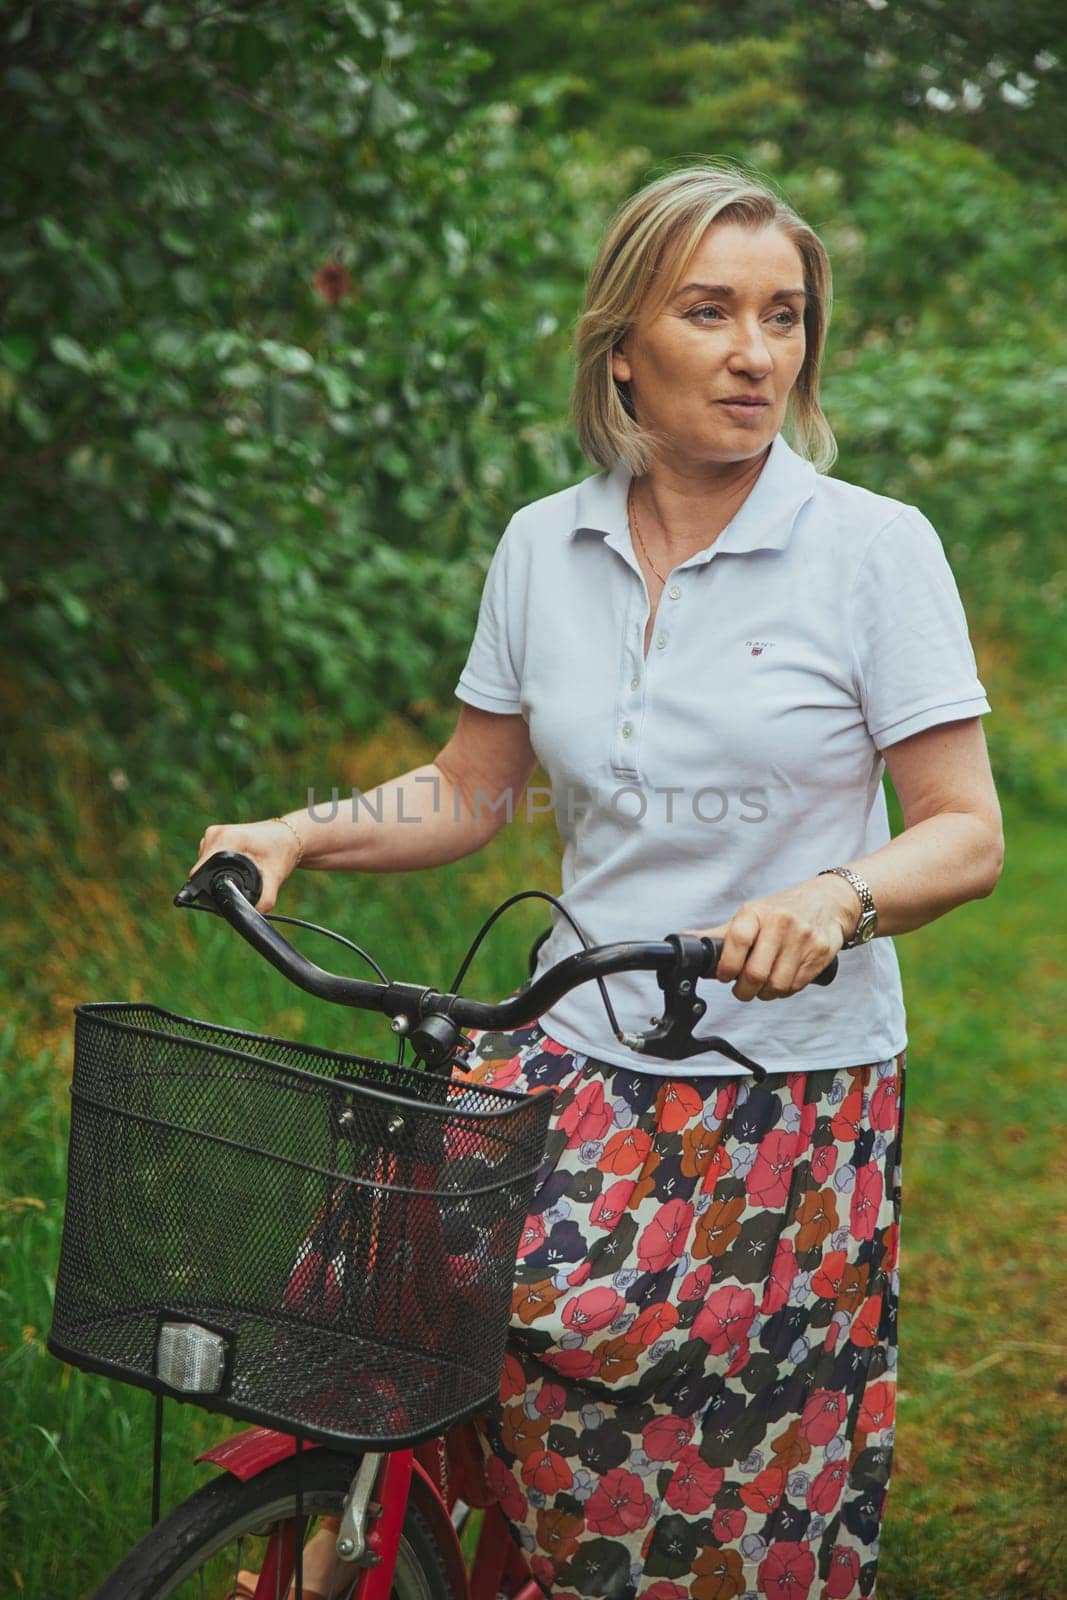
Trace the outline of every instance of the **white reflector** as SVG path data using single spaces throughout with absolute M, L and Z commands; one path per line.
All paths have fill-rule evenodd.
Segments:
M 221 1389 L 225 1360 L 225 1341 L 221 1335 L 194 1323 L 164 1322 L 161 1326 L 157 1348 L 156 1365 L 157 1376 L 172 1389 L 189 1393 L 215 1393 Z

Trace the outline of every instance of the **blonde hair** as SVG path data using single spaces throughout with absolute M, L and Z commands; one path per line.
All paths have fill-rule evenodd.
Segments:
M 823 472 L 836 460 L 837 444 L 819 402 L 820 366 L 832 300 L 831 271 L 826 249 L 814 231 L 762 181 L 734 164 L 718 161 L 679 169 L 650 183 L 622 204 L 609 223 L 588 278 L 585 302 L 578 322 L 575 343 L 576 371 L 570 408 L 584 455 L 597 465 L 609 469 L 621 460 L 636 477 L 648 471 L 657 439 L 636 422 L 627 384 L 615 380 L 611 354 L 633 325 L 651 290 L 653 295 L 645 309 L 654 314 L 664 306 L 677 287 L 697 245 L 712 222 L 732 222 L 755 228 L 776 226 L 791 240 L 801 256 L 806 294 L 804 317 L 807 352 L 790 396 L 787 414 L 795 448 Z

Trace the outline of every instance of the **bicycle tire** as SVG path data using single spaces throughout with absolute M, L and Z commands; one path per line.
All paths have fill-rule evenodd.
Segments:
M 202 1593 L 214 1600 L 223 1600 L 227 1589 L 197 1587 L 196 1581 L 230 1544 L 296 1516 L 296 1472 L 292 1458 L 245 1482 L 225 1474 L 202 1487 L 164 1518 L 135 1546 L 98 1589 L 92 1600 L 182 1600 Z M 410 1500 L 403 1525 L 391 1600 L 462 1600 L 455 1590 L 428 1523 Z M 339 1514 L 355 1470 L 354 1458 L 326 1451 L 307 1452 L 302 1465 L 304 1515 L 310 1517 Z

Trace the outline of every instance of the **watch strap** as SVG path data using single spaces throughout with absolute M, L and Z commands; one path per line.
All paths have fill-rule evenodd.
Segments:
M 849 949 L 866 942 L 873 936 L 877 926 L 877 911 L 870 887 L 862 877 L 850 868 L 841 866 L 836 866 L 826 869 L 822 869 L 817 875 L 833 874 L 841 877 L 851 884 L 861 902 L 861 913 L 857 926 L 852 935 L 843 945 L 842 949 Z

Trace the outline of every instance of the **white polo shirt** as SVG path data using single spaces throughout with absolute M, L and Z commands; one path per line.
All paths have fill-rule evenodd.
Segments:
M 647 661 L 642 648 L 650 601 L 627 527 L 628 471 L 621 465 L 519 509 L 497 547 L 486 578 L 475 637 L 455 694 L 490 713 L 521 713 L 552 790 L 517 803 L 515 812 L 552 805 L 563 846 L 561 899 L 594 945 L 720 925 L 746 900 L 786 888 L 827 867 L 864 857 L 889 841 L 880 750 L 934 725 L 988 713 L 955 583 L 936 532 L 917 508 L 818 473 L 777 435 L 756 485 L 715 541 L 671 571 L 659 603 Z M 886 1059 L 907 1044 L 899 971 L 891 939 L 880 938 L 842 955 L 838 980 L 771 1003 L 736 1001 L 728 984 L 705 980 L 699 987 L 708 1009 L 696 1033 L 723 1035 L 770 1071 L 834 1068 Z M 735 1075 L 742 1069 L 708 1051 L 678 1063 L 636 1054 L 612 1037 L 597 986 L 587 983 L 543 1014 L 548 1035 L 574 1050 L 638 1070 L 666 1075 Z M 644 1031 L 663 1006 L 654 973 L 605 979 L 621 1027 Z M 538 974 L 582 945 L 555 910 L 553 933 L 539 951 Z

